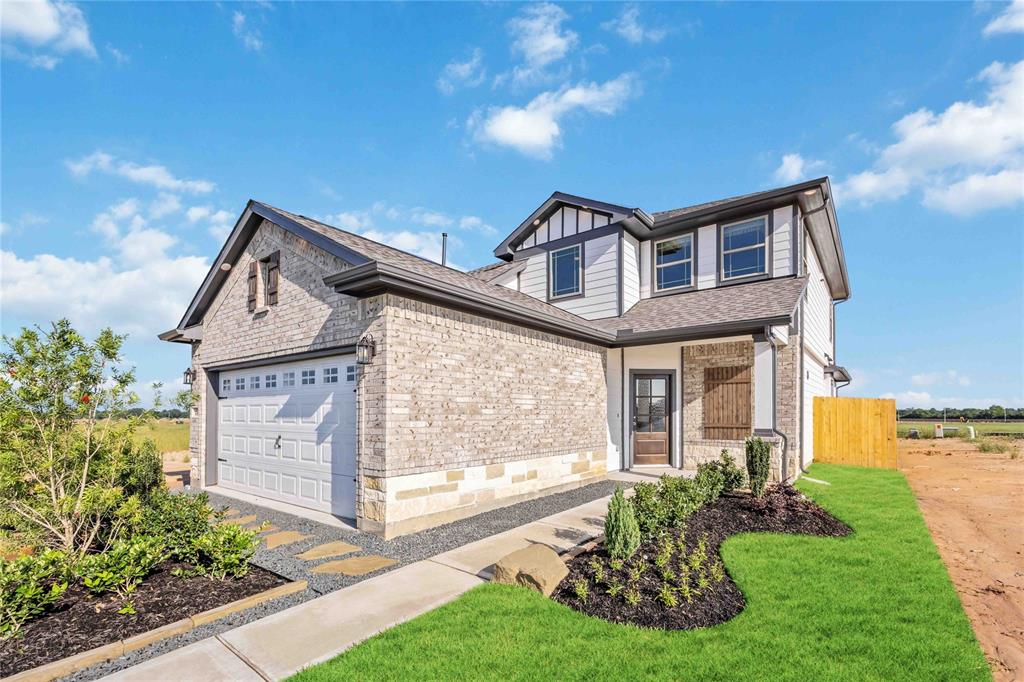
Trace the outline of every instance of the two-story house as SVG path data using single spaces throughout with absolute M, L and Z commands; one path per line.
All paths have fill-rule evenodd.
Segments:
M 495 264 L 465 273 L 263 203 L 250 201 L 178 326 L 160 338 L 191 345 L 197 403 L 191 420 L 193 480 L 203 487 L 289 505 L 303 513 L 354 519 L 359 527 L 392 537 L 590 481 L 616 469 L 691 470 L 729 448 L 741 462 L 744 439 L 758 434 L 773 444 L 773 478 L 791 480 L 813 459 L 812 398 L 833 393 L 850 376 L 836 364 L 834 304 L 849 297 L 849 285 L 829 181 L 824 179 L 656 213 L 555 192 L 497 246 Z

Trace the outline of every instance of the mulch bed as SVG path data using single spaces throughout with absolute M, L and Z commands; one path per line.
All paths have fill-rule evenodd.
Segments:
M 707 559 L 695 569 L 682 559 L 678 531 L 668 532 L 676 549 L 665 567 L 658 568 L 654 563 L 660 549 L 657 542 L 643 543 L 635 556 L 616 571 L 609 567 L 609 558 L 602 545 L 577 556 L 568 563 L 569 573 L 552 596 L 555 600 L 583 613 L 617 623 L 630 623 L 643 627 L 671 630 L 713 626 L 729 620 L 741 612 L 745 604 L 741 591 L 724 570 L 711 571 L 715 564 L 722 569 L 719 551 L 722 542 L 731 535 L 748 532 L 773 532 L 835 537 L 845 536 L 852 532 L 850 528 L 790 486 L 772 486 L 759 501 L 747 493 L 729 493 L 699 510 L 687 519 L 684 535 L 686 555 L 691 556 L 703 536 L 705 542 Z M 672 573 L 668 582 L 678 600 L 678 605 L 668 608 L 657 597 L 666 583 L 662 571 L 667 567 Z M 583 602 L 577 595 L 573 585 L 580 579 L 587 581 L 589 593 Z M 631 584 L 639 591 L 639 601 L 634 605 L 627 603 L 624 595 Z M 647 564 L 639 577 L 631 577 L 631 568 L 640 563 Z M 596 580 L 595 556 L 604 571 L 603 580 Z M 624 589 L 614 596 L 608 593 L 608 585 L 621 585 Z M 685 597 L 685 589 L 689 589 L 689 602 Z
M 180 577 L 171 574 L 174 569 L 186 565 L 170 561 L 162 564 L 136 588 L 132 598 L 136 611 L 134 615 L 117 614 L 123 603 L 111 593 L 93 596 L 81 585 L 71 586 L 52 610 L 22 626 L 21 636 L 0 643 L 0 677 L 4 677 L 113 642 L 150 631 L 156 628 L 286 583 L 287 579 L 254 565 L 242 579 L 212 579 L 204 576 Z

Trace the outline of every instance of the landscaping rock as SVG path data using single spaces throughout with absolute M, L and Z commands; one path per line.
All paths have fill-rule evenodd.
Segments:
M 537 543 L 511 553 L 505 556 L 495 565 L 492 580 L 499 583 L 523 586 L 534 590 L 546 596 L 550 596 L 557 586 L 569 574 L 566 565 L 555 551 L 545 545 Z

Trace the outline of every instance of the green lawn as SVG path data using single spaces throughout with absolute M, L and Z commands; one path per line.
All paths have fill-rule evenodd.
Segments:
M 615 625 L 580 614 L 525 589 L 489 584 L 476 588 L 454 602 L 379 635 L 332 660 L 294 676 L 298 681 L 444 679 L 469 680 L 618 679 L 932 680 L 989 680 L 991 674 L 902 473 L 815 463 L 809 475 L 832 482 L 829 487 L 802 481 L 798 486 L 852 526 L 856 533 L 841 539 L 759 534 L 733 537 L 722 546 L 725 563 L 747 598 L 747 608 L 734 620 L 709 629 L 675 632 L 654 631 Z
M 971 422 L 966 424 L 958 422 L 945 422 L 943 427 L 958 428 L 957 437 L 966 433 L 966 426 L 973 426 L 977 435 L 981 436 L 991 433 L 1024 433 L 1024 422 Z M 913 421 L 899 421 L 897 425 L 897 437 L 906 437 L 911 429 L 917 429 L 922 437 L 931 438 L 934 434 L 934 425 L 941 422 Z

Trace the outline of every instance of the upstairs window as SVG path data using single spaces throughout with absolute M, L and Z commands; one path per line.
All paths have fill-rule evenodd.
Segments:
M 754 219 L 723 226 L 721 232 L 721 280 L 729 280 L 767 274 L 767 221 L 764 216 Z
M 655 243 L 655 287 L 657 291 L 689 287 L 693 285 L 693 234 L 687 234 Z
M 568 247 L 550 252 L 549 261 L 549 297 L 553 299 L 582 294 L 582 271 L 581 244 Z

